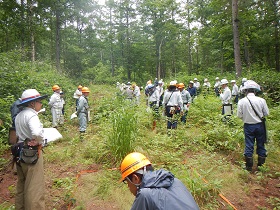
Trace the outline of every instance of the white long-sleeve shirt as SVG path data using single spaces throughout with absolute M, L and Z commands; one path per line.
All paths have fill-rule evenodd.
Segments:
M 237 114 L 238 117 L 242 119 L 244 123 L 251 124 L 261 123 L 261 120 L 255 113 L 249 101 L 250 100 L 254 108 L 260 117 L 264 117 L 269 115 L 269 110 L 266 102 L 265 99 L 255 96 L 255 94 L 253 93 L 248 93 L 247 96 L 238 101 Z M 247 98 L 248 96 L 249 100 Z
M 15 121 L 16 129 L 16 133 L 19 138 L 19 142 L 23 142 L 26 138 L 33 139 L 35 139 L 40 144 L 44 143 L 43 142 L 44 135 L 43 126 L 39 119 L 38 114 L 34 109 L 27 107 L 26 107 L 17 115 Z
M 239 91 L 238 93 L 238 87 L 235 83 L 232 88 L 232 96 L 234 96 L 238 95 Z
M 135 86 L 133 93 L 135 97 L 139 97 L 141 95 L 140 88 L 137 86 Z
M 159 106 L 159 101 L 160 97 L 159 92 L 155 87 L 155 89 L 151 96 L 148 97 L 148 101 L 149 103 L 153 102 L 157 102 L 157 106 Z
M 48 103 L 51 108 L 58 109 L 62 109 L 63 107 L 63 101 L 61 100 L 60 93 L 54 92 L 49 101 L 49 103 Z
M 223 104 L 229 104 L 230 102 L 231 96 L 231 92 L 229 88 L 230 87 L 225 87 L 224 91 L 222 91 L 224 92 L 220 94 L 220 99 L 221 99 Z
M 163 98 L 163 105 L 166 106 L 180 106 L 181 110 L 183 110 L 183 102 L 180 91 L 176 90 L 178 91 L 173 91 L 173 94 L 172 91 L 166 91 Z

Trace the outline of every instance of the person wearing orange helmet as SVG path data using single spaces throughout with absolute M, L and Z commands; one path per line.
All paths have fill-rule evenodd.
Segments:
M 85 133 L 87 127 L 87 123 L 89 119 L 88 113 L 89 111 L 89 107 L 88 98 L 87 98 L 90 92 L 89 88 L 87 87 L 83 87 L 81 91 L 82 91 L 82 95 L 79 99 L 77 109 L 77 115 L 79 119 L 79 126 L 80 124 L 79 130 L 81 134 L 84 133 Z
M 181 117 L 181 122 L 186 123 L 186 117 L 192 100 L 190 93 L 186 90 L 184 89 L 185 87 L 184 83 L 179 83 L 177 87 L 179 90 L 180 91 L 183 102 L 183 113 Z
M 166 210 L 175 209 L 179 209 L 198 210 L 199 208 L 193 197 L 183 183 L 178 179 L 170 172 L 163 169 L 154 170 L 151 163 L 146 156 L 138 152 L 134 152 L 127 155 L 123 160 L 120 167 L 122 177 L 120 181 L 124 182 L 128 187 L 130 191 L 135 197 L 131 210 L 156 209 Z
M 78 100 L 79 102 L 79 97 L 82 96 L 82 87 L 83 89 L 82 85 L 79 85 L 74 93 L 73 98 L 76 99 L 76 109 L 77 111 Z
M 53 94 L 50 98 L 49 103 L 48 103 L 51 109 L 52 117 L 52 125 L 55 129 L 59 124 L 63 124 L 64 120 L 63 114 L 62 113 L 63 105 L 63 101 L 61 100 L 60 91 L 61 91 L 59 86 L 57 85 L 52 86 Z

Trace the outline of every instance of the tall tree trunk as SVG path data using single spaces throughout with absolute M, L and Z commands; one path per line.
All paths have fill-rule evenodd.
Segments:
M 274 15 L 273 15 L 275 19 L 274 22 L 274 30 L 275 48 L 275 68 L 277 72 L 280 72 L 280 50 L 279 33 L 279 8 L 277 2 L 277 0 L 272 0 L 271 2 L 274 9 L 273 8 Z
M 112 18 L 112 6 L 110 5 L 109 17 L 110 21 L 110 56 L 111 70 L 111 74 L 113 77 L 115 73 L 114 60 L 113 45 L 113 32 L 112 27 L 113 29 Z
M 160 79 L 161 77 L 161 51 L 163 39 L 162 39 L 158 47 L 158 57 L 157 72 L 157 78 Z
M 188 30 L 187 34 L 188 38 L 188 72 L 190 76 L 192 73 L 192 65 L 191 50 L 191 40 L 190 42 L 191 37 L 190 22 L 191 18 L 190 17 L 190 13 L 189 4 L 190 4 L 189 0 L 187 0 L 187 6 L 188 4 L 187 11 L 187 18 Z
M 56 9 L 55 13 L 56 17 L 56 40 L 55 38 L 56 42 L 56 66 L 57 70 L 61 73 L 60 60 L 60 39 L 61 41 L 60 32 L 60 13 L 59 9 Z
M 130 56 L 131 58 L 130 53 L 130 40 L 129 25 L 130 25 L 129 20 L 129 7 L 127 7 L 126 10 L 126 63 L 127 73 L 128 81 L 132 80 L 131 79 L 131 61 Z
M 248 43 L 245 37 L 244 40 L 244 54 L 246 66 L 248 68 L 250 68 L 250 57 Z
M 27 25 L 23 24 L 25 25 L 21 25 L 21 32 L 20 36 L 21 40 L 21 48 L 23 52 L 25 45 L 25 26 Z M 21 10 L 20 17 L 21 15 L 21 19 L 24 23 L 25 18 L 24 11 L 25 11 L 24 8 L 25 8 L 24 4 L 24 0 L 21 0 Z
M 224 69 L 223 63 L 224 65 L 224 55 L 223 46 L 224 42 L 222 40 L 221 45 L 221 50 L 220 48 L 221 54 L 221 63 L 220 64 L 221 74 L 223 74 L 223 69 L 224 71 L 223 67 Z
M 28 2 L 27 0 L 28 16 L 28 21 L 30 36 L 30 40 L 31 56 L 31 61 L 34 62 L 35 60 L 35 44 L 34 31 L 33 14 L 33 0 L 29 0 Z
M 232 14 L 233 32 L 234 50 L 235 64 L 236 76 L 239 77 L 241 76 L 242 70 L 241 62 L 240 47 L 239 33 L 239 29 L 238 8 L 238 0 L 232 0 Z

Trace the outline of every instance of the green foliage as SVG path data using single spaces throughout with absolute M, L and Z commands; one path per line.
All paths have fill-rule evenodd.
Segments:
M 132 107 L 132 105 L 130 101 L 124 101 L 124 105 L 123 106 L 119 104 L 119 106 L 111 116 L 112 122 L 111 121 L 112 129 L 110 133 L 106 142 L 106 147 L 108 151 L 112 156 L 115 161 L 119 161 L 120 160 L 128 154 L 128 153 L 133 151 L 133 143 L 137 134 L 137 124 L 138 124 L 136 116 L 135 107 Z

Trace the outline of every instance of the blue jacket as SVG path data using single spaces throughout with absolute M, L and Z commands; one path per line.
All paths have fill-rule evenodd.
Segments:
M 190 94 L 192 96 L 196 96 L 197 92 L 196 87 L 190 87 L 192 88 L 188 87 L 187 90 Z
M 144 175 L 143 179 L 138 191 L 131 210 L 198 210 L 199 208 L 191 194 L 180 180 L 174 177 L 174 175 L 170 172 L 161 169 L 156 171 L 151 172 L 151 171 Z

